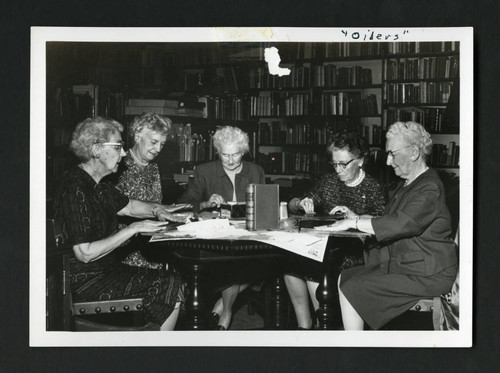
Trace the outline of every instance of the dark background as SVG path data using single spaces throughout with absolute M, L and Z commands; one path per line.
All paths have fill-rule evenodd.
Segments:
M 500 3 L 496 0 L 481 1 L 447 0 L 438 2 L 429 0 L 386 0 L 382 1 L 354 0 L 281 1 L 272 3 L 268 0 L 236 1 L 120 1 L 32 1 L 19 0 L 2 5 L 0 13 L 0 39 L 2 50 L 0 61 L 1 100 L 0 173 L 1 177 L 0 230 L 0 370 L 22 372 L 103 371 L 306 371 L 498 371 L 500 330 L 497 324 L 500 303 L 498 293 L 498 234 L 496 214 L 500 199 L 496 193 L 499 173 L 497 140 L 499 135 L 497 86 L 500 81 L 498 61 Z M 322 348 L 180 348 L 29 348 L 29 146 L 30 26 L 197 27 L 210 26 L 343 27 L 445 27 L 474 26 L 475 122 L 463 124 L 475 126 L 474 286 L 473 347 L 466 349 Z

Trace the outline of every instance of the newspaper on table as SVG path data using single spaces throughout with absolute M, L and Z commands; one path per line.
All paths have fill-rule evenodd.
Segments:
M 244 229 L 238 228 L 230 224 L 228 219 L 213 219 L 185 224 L 177 227 L 177 230 L 173 230 L 157 233 L 150 238 L 150 242 L 155 242 L 167 240 L 206 239 L 250 240 L 266 243 L 317 261 L 322 263 L 328 240 L 328 236 L 321 232 L 310 232 L 304 233 L 280 231 L 248 231 Z

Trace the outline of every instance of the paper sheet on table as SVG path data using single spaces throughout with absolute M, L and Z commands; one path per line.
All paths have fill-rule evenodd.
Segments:
M 272 245 L 294 253 L 317 261 L 323 261 L 325 251 L 328 239 L 327 235 L 301 233 L 276 231 L 248 231 L 244 229 L 240 229 L 230 225 L 228 219 L 216 219 L 186 224 L 176 228 L 179 231 L 172 231 L 157 233 L 151 238 L 150 242 L 156 242 L 165 240 L 186 239 L 216 239 L 249 240 L 258 241 Z
M 328 235 L 318 235 L 290 232 L 270 231 L 260 233 L 259 237 L 253 239 L 276 246 L 299 255 L 321 262 L 323 261 L 324 255 L 328 240 Z

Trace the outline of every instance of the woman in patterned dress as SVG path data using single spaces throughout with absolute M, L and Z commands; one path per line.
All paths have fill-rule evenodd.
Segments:
M 357 218 L 365 214 L 376 216 L 383 214 L 385 203 L 385 196 L 381 187 L 375 179 L 364 172 L 363 165 L 369 149 L 365 141 L 355 132 L 341 132 L 334 135 L 333 140 L 328 149 L 331 154 L 335 172 L 324 175 L 303 198 L 294 198 L 288 203 L 289 210 L 293 213 L 303 212 L 308 213 L 334 214 L 341 211 L 347 218 Z M 315 295 L 318 287 L 322 270 L 322 264 L 308 259 L 296 257 L 290 264 L 289 272 L 283 276 L 295 311 L 299 329 L 309 329 L 313 326 L 309 306 L 309 296 L 316 311 L 320 307 Z M 345 257 L 341 268 L 348 267 L 361 262 L 362 257 Z
M 148 113 L 135 118 L 130 127 L 130 134 L 134 143 L 133 147 L 128 150 L 124 159 L 118 170 L 118 179 L 116 186 L 121 192 L 130 198 L 142 201 L 161 204 L 163 199 L 158 163 L 152 162 L 158 155 L 161 151 L 171 130 L 172 123 L 170 119 L 153 113 Z M 133 250 L 123 261 L 124 264 L 150 268 L 159 268 L 163 265 L 159 263 L 152 263 L 146 260 L 141 254 L 140 250 Z M 166 219 L 173 221 L 183 221 L 185 217 L 179 218 L 174 214 L 167 214 Z M 188 204 L 181 206 L 175 206 L 175 208 L 187 208 L 192 206 Z M 136 242 L 136 248 L 143 242 Z
M 116 172 L 121 159 L 125 154 L 120 132 L 124 129 L 121 124 L 112 120 L 97 117 L 85 120 L 78 124 L 72 136 L 70 147 L 80 161 L 79 165 L 66 172 L 60 181 L 55 194 L 55 220 L 61 227 L 66 240 L 72 247 L 74 255 L 70 265 L 72 294 L 74 302 L 135 297 L 143 299 L 145 321 L 150 324 L 159 326 L 160 330 L 173 330 L 178 317 L 181 294 L 181 283 L 178 274 L 161 268 L 155 269 L 135 267 L 123 264 L 118 258 L 124 244 L 133 236 L 139 233 L 148 233 L 160 231 L 166 223 L 162 221 L 144 220 L 135 222 L 119 230 L 117 216 L 128 216 L 141 219 L 154 218 L 165 221 L 169 214 L 168 207 L 157 203 L 145 202 L 128 198 L 107 180 L 102 180 L 105 176 Z

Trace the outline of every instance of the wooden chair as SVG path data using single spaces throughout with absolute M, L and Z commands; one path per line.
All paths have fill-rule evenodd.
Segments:
M 144 325 L 142 298 L 123 299 L 74 303 L 71 298 L 70 273 L 71 248 L 64 244 L 63 236 L 53 219 L 47 219 L 47 271 L 46 284 L 47 308 L 46 312 L 47 330 L 52 331 L 56 330 L 69 331 L 126 331 L 159 330 L 159 326 L 150 324 Z

